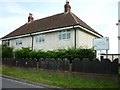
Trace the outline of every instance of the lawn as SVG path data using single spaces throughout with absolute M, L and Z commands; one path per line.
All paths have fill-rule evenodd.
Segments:
M 33 82 L 37 82 L 50 85 L 61 87 L 66 88 L 118 88 L 118 84 L 117 82 L 109 81 L 99 81 L 92 79 L 87 79 L 78 77 L 74 77 L 60 74 L 55 73 L 51 73 L 42 71 L 39 71 L 35 69 L 29 69 L 17 68 L 13 67 L 3 66 L 2 69 L 2 74 L 14 77 L 19 78 L 26 80 L 33 81 Z

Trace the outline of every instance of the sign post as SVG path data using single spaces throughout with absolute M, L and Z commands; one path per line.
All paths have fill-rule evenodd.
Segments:
M 106 50 L 106 58 L 108 58 L 108 54 L 107 56 L 109 48 L 109 38 L 108 37 L 104 37 L 102 38 L 94 38 L 93 40 L 93 44 L 94 50 L 97 50 L 95 51 L 100 50 Z
M 106 50 L 106 58 L 108 58 L 108 50 Z

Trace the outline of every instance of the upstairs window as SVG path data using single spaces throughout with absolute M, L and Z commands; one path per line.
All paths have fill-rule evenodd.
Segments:
M 41 34 L 41 35 L 36 36 L 36 41 L 37 43 L 42 42 L 46 41 L 45 40 L 45 35 Z
M 16 39 L 16 45 L 21 45 L 22 43 L 22 39 Z
M 58 35 L 58 39 L 61 40 L 69 40 L 70 38 L 70 30 L 65 30 L 67 31 L 59 31 Z
M 10 45 L 10 41 L 8 40 L 4 43 L 8 46 Z

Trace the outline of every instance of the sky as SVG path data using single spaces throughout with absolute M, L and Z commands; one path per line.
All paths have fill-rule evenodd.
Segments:
M 118 21 L 118 3 L 120 0 L 69 0 L 71 7 L 71 11 L 86 23 L 94 29 L 105 37 L 109 37 L 110 48 L 108 52 L 108 53 L 113 54 L 117 54 L 118 52 L 118 28 L 116 25 L 116 24 Z M 64 5 L 66 1 L 67 0 L 0 0 L 0 38 L 13 31 L 19 27 L 27 23 L 28 14 L 31 13 L 32 13 L 35 20 L 38 19 L 64 12 Z

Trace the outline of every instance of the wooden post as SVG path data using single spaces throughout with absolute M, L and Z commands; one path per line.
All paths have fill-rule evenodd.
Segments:
M 37 62 L 37 69 L 39 69 L 39 62 Z
M 69 71 L 71 74 L 72 70 L 72 64 L 69 64 Z
M 18 61 L 16 61 L 16 68 L 18 64 Z

